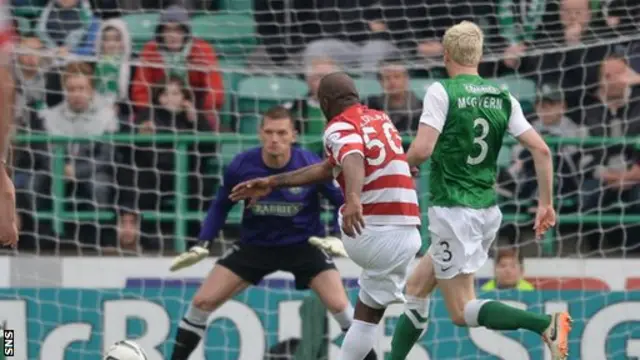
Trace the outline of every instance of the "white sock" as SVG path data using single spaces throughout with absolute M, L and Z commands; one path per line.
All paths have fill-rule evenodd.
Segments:
M 466 303 L 464 309 L 464 314 L 463 312 L 465 322 L 468 327 L 478 327 L 479 325 L 478 321 L 478 317 L 481 307 L 490 300 L 483 300 L 475 299 Z
M 358 320 L 354 320 L 344 339 L 341 349 L 339 360 L 363 360 L 372 349 L 373 348 L 377 333 L 378 324 L 369 323 Z
M 428 323 L 428 319 L 430 304 L 430 297 L 422 298 L 406 295 L 406 300 L 407 300 L 404 313 L 411 322 L 416 329 L 426 329 Z
M 185 315 L 178 326 L 185 329 L 197 334 L 201 337 L 204 336 L 206 325 L 207 320 L 211 312 L 199 309 L 195 307 L 191 304 L 188 309 Z
M 351 325 L 353 321 L 353 318 L 354 310 L 350 303 L 348 303 L 347 307 L 343 310 L 342 311 L 337 313 L 333 313 L 332 315 L 337 322 L 339 323 L 340 327 L 343 331 L 345 331 L 350 328 Z

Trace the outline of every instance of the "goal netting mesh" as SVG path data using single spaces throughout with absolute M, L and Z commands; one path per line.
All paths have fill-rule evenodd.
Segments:
M 19 250 L 7 250 L 0 260 L 0 324 L 14 332 L 17 359 L 99 359 L 104 349 L 125 337 L 141 344 L 152 359 L 168 359 L 176 326 L 212 262 L 208 261 L 178 273 L 168 272 L 169 258 L 194 244 L 205 212 L 223 180 L 223 171 L 235 154 L 259 144 L 260 115 L 277 104 L 287 107 L 295 118 L 299 145 L 320 153 L 324 120 L 314 95 L 321 75 L 340 69 L 353 75 L 364 103 L 387 111 L 408 145 L 417 128 L 422 99 L 430 83 L 446 77 L 440 40 L 446 28 L 465 19 L 476 22 L 485 32 L 485 53 L 479 73 L 513 92 L 532 123 L 547 139 L 554 153 L 556 204 L 560 224 L 538 242 L 531 231 L 537 191 L 531 156 L 512 140 L 507 140 L 499 158 L 498 194 L 505 222 L 495 245 L 515 247 L 525 256 L 524 277 L 536 290 L 483 291 L 482 286 L 496 275 L 518 277 L 518 265 L 490 262 L 478 273 L 478 288 L 483 297 L 503 299 L 540 312 L 568 308 L 575 320 L 570 346 L 571 359 L 627 359 L 640 357 L 639 313 L 640 264 L 632 258 L 640 251 L 640 167 L 640 2 L 628 0 L 456 0 L 450 1 L 394 0 L 329 1 L 325 0 L 191 0 L 176 8 L 168 1 L 124 0 L 7 0 L 17 35 L 13 65 L 17 92 L 15 109 L 16 135 L 12 161 L 21 231 Z M 213 314 L 206 338 L 192 359 L 306 359 L 336 358 L 341 331 L 311 293 L 296 291 L 290 274 L 277 273 L 235 297 Z M 519 332 L 494 333 L 481 329 L 467 330 L 453 326 L 440 296 L 435 294 L 428 331 L 409 359 L 550 359 L 537 335 Z M 220 257 L 238 236 L 243 207 L 234 206 L 213 250 Z M 387 358 L 393 327 L 403 307 L 394 305 L 384 316 L 377 345 L 379 359 Z M 358 268 L 346 258 L 336 260 L 352 300 L 356 301 Z M 427 246 L 428 169 L 423 165 L 417 183 L 424 219 L 422 233 Z M 330 223 L 332 208 L 324 216 Z

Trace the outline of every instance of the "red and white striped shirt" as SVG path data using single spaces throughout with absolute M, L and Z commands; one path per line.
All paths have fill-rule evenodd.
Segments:
M 8 7 L 5 5 L 6 1 L 0 1 L 0 51 L 8 52 L 12 49 L 13 39 L 15 34 L 12 19 Z
M 344 193 L 345 185 L 341 167 L 346 154 L 360 153 L 365 158 L 365 176 L 361 202 L 365 223 L 373 225 L 419 225 L 421 220 L 416 190 L 402 146 L 402 140 L 397 130 L 385 113 L 358 104 L 349 108 L 329 122 L 324 134 L 324 143 L 327 157 L 334 167 L 334 175 Z

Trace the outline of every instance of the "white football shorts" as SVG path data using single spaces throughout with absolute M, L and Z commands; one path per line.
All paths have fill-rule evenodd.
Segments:
M 500 209 L 496 206 L 484 209 L 476 209 L 460 207 L 429 207 L 428 213 L 431 244 L 428 253 L 433 260 L 436 279 L 450 279 L 461 273 L 468 274 L 477 272 L 487 260 L 490 248 L 500 228 L 502 217 Z
M 410 266 L 421 246 L 421 237 L 419 231 L 415 225 L 399 226 L 383 226 L 367 225 L 363 230 L 362 234 L 352 238 L 343 233 L 342 238 L 345 249 L 351 259 L 363 269 L 359 281 L 360 290 L 359 299 L 366 305 L 372 308 L 384 308 L 394 303 L 405 303 L 403 292 L 408 276 Z

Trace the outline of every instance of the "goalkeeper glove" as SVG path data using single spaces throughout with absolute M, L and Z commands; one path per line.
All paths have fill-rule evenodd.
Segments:
M 338 238 L 329 236 L 324 238 L 316 237 L 309 237 L 309 243 L 318 248 L 325 251 L 330 254 L 334 256 L 349 257 L 345 249 L 342 241 Z
M 177 256 L 172 262 L 169 270 L 173 272 L 190 266 L 191 266 L 199 262 L 205 258 L 209 255 L 209 241 L 203 241 L 192 247 L 187 251 Z

